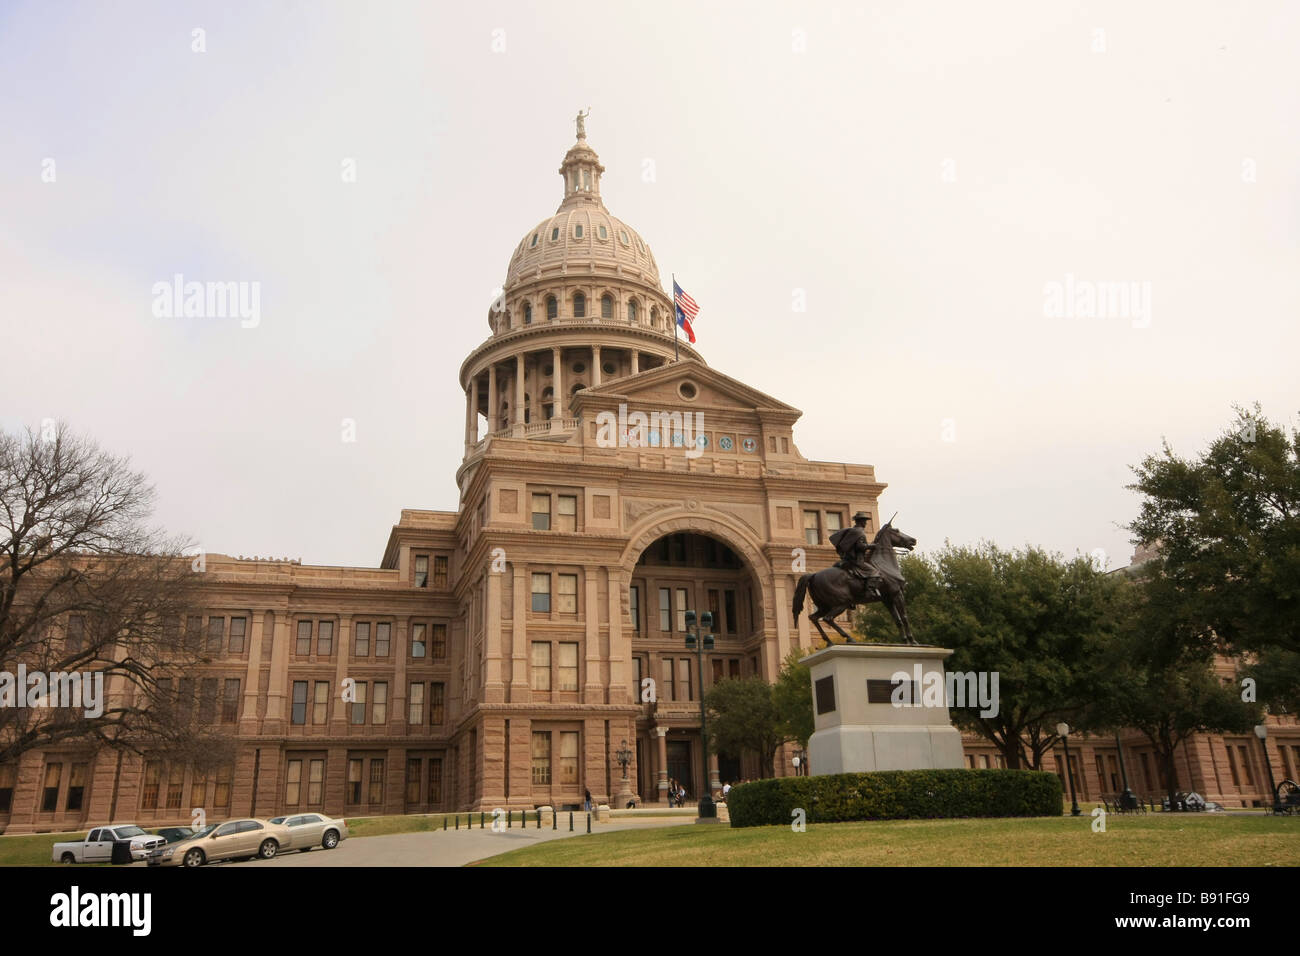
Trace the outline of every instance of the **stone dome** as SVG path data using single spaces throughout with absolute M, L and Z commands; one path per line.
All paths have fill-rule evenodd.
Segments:
M 547 275 L 579 275 L 590 274 L 621 275 L 661 289 L 658 267 L 649 246 L 635 230 L 609 213 L 600 196 L 600 178 L 604 170 L 595 151 L 587 144 L 584 125 L 579 122 L 577 142 L 569 149 L 559 170 L 564 182 L 564 198 L 556 212 L 527 232 L 518 244 L 510 261 L 504 288 L 507 292 L 520 283 Z

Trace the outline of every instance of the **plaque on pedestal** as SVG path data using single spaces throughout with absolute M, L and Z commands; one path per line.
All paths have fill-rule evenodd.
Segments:
M 951 649 L 899 644 L 839 644 L 817 651 L 804 659 L 811 672 L 815 726 L 808 748 L 812 775 L 893 770 L 961 768 L 964 764 L 961 736 L 951 723 L 945 693 L 946 681 L 942 662 L 953 653 Z

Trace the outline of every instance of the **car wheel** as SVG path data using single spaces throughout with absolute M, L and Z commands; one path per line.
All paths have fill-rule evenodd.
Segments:
M 62 854 L 60 863 L 69 864 L 75 863 L 75 855 L 69 851 Z
M 271 859 L 275 857 L 278 851 L 278 843 L 273 839 L 268 838 L 262 842 L 259 848 L 259 856 L 263 859 Z
M 337 831 L 333 830 L 328 830 L 324 835 L 322 842 L 322 847 L 328 850 L 336 847 L 339 842 L 339 835 Z
M 202 850 L 195 848 L 188 851 L 183 858 L 183 865 L 187 867 L 197 867 L 202 865 L 205 861 L 205 856 Z

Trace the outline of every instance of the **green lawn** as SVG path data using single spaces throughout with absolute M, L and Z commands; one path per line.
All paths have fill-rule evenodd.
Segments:
M 1300 818 L 1206 814 L 1149 814 L 1131 817 L 1110 815 L 1105 833 L 1092 833 L 1090 817 L 976 820 L 880 821 L 811 825 L 802 834 L 785 827 L 732 829 L 724 825 L 695 825 L 647 830 L 628 830 L 559 840 L 495 856 L 477 864 L 487 866 L 890 866 L 920 865 L 1031 866 L 1085 865 L 1096 866 L 1300 866 Z

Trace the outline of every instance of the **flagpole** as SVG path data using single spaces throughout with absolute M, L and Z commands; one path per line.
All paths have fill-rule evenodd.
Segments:
M 677 312 L 678 308 L 676 295 L 677 285 L 675 281 L 675 274 L 671 274 L 674 287 L 673 292 L 673 317 L 674 339 L 674 362 L 679 361 L 677 327 L 678 329 Z

